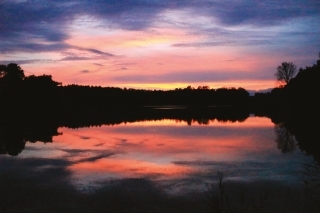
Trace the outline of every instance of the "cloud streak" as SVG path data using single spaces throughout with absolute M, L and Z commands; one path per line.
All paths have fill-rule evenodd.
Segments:
M 69 158 L 76 157 L 81 157 L 81 159 L 74 161 L 73 161 L 69 164 L 76 164 L 86 162 L 94 162 L 101 159 L 106 158 L 108 158 L 116 154 L 115 152 L 109 151 L 103 150 L 105 151 L 90 149 L 63 149 L 61 150 L 67 153 Z M 93 156 L 88 157 L 84 157 L 82 156 L 86 156 L 89 154 Z
M 54 61 L 50 59 L 32 59 L 30 60 L 7 60 L 1 61 L 0 59 L 0 63 L 2 64 L 6 64 L 15 63 L 20 65 L 29 64 L 33 64 L 38 63 L 36 64 L 43 63 L 51 63 Z
M 267 40 L 253 40 L 249 41 L 224 41 L 210 42 L 206 42 L 188 43 L 178 43 L 171 45 L 174 47 L 209 47 L 228 46 L 252 46 L 263 45 L 267 45 L 271 44 L 271 42 Z
M 300 1 L 290 0 L 285 3 L 272 0 L 267 0 L 262 2 L 258 2 L 250 0 L 242 1 L 220 1 L 202 0 L 195 4 L 191 1 L 183 0 L 178 0 L 150 1 L 144 0 L 140 1 L 134 0 L 102 0 L 44 1 L 35 0 L 33 1 L 5 1 L 1 6 L 0 20 L 1 18 L 0 29 L 1 33 L 0 38 L 3 41 L 0 46 L 3 51 L 11 52 L 14 51 L 48 51 L 59 50 L 67 48 L 65 41 L 70 37 L 69 28 L 71 23 L 80 17 L 87 16 L 97 20 L 103 25 L 112 28 L 131 30 L 141 30 L 149 28 L 161 19 L 163 12 L 173 10 L 187 10 L 191 16 L 204 15 L 211 19 L 215 19 L 222 23 L 230 26 L 247 25 L 263 26 L 278 25 L 282 22 L 300 17 L 319 17 L 320 13 L 318 9 L 320 5 L 319 1 L 315 0 L 302 0 Z M 51 44 L 39 44 L 42 42 L 51 42 Z M 34 42 L 26 43 L 25 40 L 33 40 Z M 98 53 L 95 49 L 93 52 Z
M 143 74 L 145 75 L 139 74 L 131 75 L 115 76 L 112 80 L 120 82 L 127 82 L 146 83 L 150 83 L 165 82 L 169 83 L 178 82 L 188 82 L 190 83 L 195 82 L 225 81 L 236 80 L 257 79 L 255 80 L 262 79 L 273 79 L 273 74 L 257 73 L 253 74 L 252 72 L 248 72 L 230 71 L 226 72 L 222 71 L 200 71 L 202 72 L 194 71 L 185 71 L 183 72 L 175 72 L 160 74 Z

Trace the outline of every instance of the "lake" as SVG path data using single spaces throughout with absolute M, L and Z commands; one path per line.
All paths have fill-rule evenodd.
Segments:
M 21 153 L 16 156 L 0 155 L 0 210 L 10 212 L 156 212 L 213 212 L 217 204 L 211 201 L 222 189 L 232 204 L 222 204 L 227 208 L 239 209 L 246 204 L 249 212 L 256 210 L 261 207 L 261 212 L 269 210 L 276 212 L 305 209 L 306 201 L 301 201 L 305 197 L 304 184 L 306 166 L 315 164 L 313 157 L 300 150 L 297 140 L 282 123 L 275 125 L 270 118 L 251 115 L 243 121 L 220 121 L 216 119 L 190 120 L 158 119 L 133 122 L 124 122 L 114 125 L 106 125 L 76 128 L 59 127 L 57 135 L 52 137 L 52 142 L 46 143 L 38 142 L 34 143 L 26 142 Z M 224 189 L 219 188 L 219 178 L 221 178 Z M 296 206 L 291 203 L 296 202 Z

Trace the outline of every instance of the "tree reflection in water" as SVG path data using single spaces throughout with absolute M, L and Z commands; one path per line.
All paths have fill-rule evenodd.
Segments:
M 276 124 L 274 130 L 275 128 L 276 138 L 277 148 L 283 153 L 290 153 L 297 149 L 296 148 L 297 141 L 294 135 L 285 127 L 284 123 L 278 123 L 280 124 Z
M 0 155 L 7 155 L 16 156 L 20 154 L 25 148 L 27 142 L 33 143 L 37 142 L 50 143 L 54 140 L 52 138 L 62 133 L 58 133 L 58 127 L 54 125 L 46 125 L 42 123 L 36 124 L 30 122 L 26 124 L 20 123 L 16 123 L 4 124 L 0 124 Z
M 108 211 L 115 212 L 208 212 L 204 195 L 201 191 L 196 194 L 187 194 L 180 197 L 172 197 L 166 194 L 153 180 L 146 177 L 138 178 L 126 178 L 117 180 L 107 181 L 95 192 L 85 193 L 79 192 L 72 182 L 75 177 L 70 169 L 70 165 L 75 163 L 67 158 L 26 158 L 22 156 L 22 158 L 10 158 L 4 157 L 0 159 L 2 164 L 0 175 L 0 212 L 17 212 L 21 210 L 32 212 L 46 212 L 47 208 L 54 212 L 104 212 Z M 212 187 L 208 189 L 214 199 L 219 195 L 221 200 L 217 203 L 213 200 L 214 211 L 226 212 L 232 207 L 229 212 L 319 212 L 318 182 L 313 180 L 311 169 L 318 171 L 316 167 L 305 167 L 308 172 L 305 180 L 309 190 L 306 195 L 299 185 L 290 185 L 290 198 L 286 193 L 287 185 L 273 181 L 262 182 L 254 181 L 247 183 L 232 181 L 232 174 L 226 185 L 226 190 L 221 183 L 220 194 Z M 0 154 L 18 155 L 24 147 L 26 142 L 52 142 L 52 137 L 59 134 L 58 129 L 61 124 L 53 124 L 49 122 L 17 122 L 12 124 L 0 123 Z M 275 132 L 276 140 L 278 149 L 284 153 L 290 153 L 308 141 L 312 142 L 317 141 L 315 135 L 316 131 L 311 131 L 309 122 L 291 123 L 284 120 L 273 127 L 272 124 L 262 127 L 268 129 L 267 134 Z M 175 122 L 184 122 L 192 124 L 208 125 L 217 121 L 230 122 L 237 118 L 219 118 L 202 116 L 176 117 Z M 205 174 L 204 179 L 212 177 L 215 170 L 211 170 L 207 173 L 193 173 L 190 177 L 177 180 L 174 185 L 191 184 L 198 181 L 199 174 Z M 272 160 L 272 168 L 285 171 L 278 173 L 281 175 L 292 169 L 286 170 L 285 166 L 292 167 L 297 166 L 296 162 L 290 161 L 290 164 L 282 164 L 276 159 L 277 165 Z M 266 164 L 254 163 L 250 162 L 249 166 L 260 168 L 262 172 L 270 170 Z M 213 127 L 221 130 L 221 134 L 213 134 L 209 136 L 217 137 L 230 134 L 231 130 L 223 132 L 220 124 Z M 202 164 L 195 160 L 195 164 L 202 167 L 206 165 L 220 166 L 216 161 L 209 161 Z M 159 117 L 141 117 L 140 121 L 146 120 L 160 121 Z M 268 138 L 274 152 L 274 135 Z M 251 169 L 244 166 L 241 174 L 248 174 Z M 115 125 L 114 120 L 106 120 L 104 125 Z M 311 149 L 304 149 L 312 154 L 318 149 L 310 146 Z M 282 157 L 290 160 L 294 159 L 295 155 L 287 155 Z M 129 119 L 119 119 L 116 121 L 125 123 Z M 97 158 L 86 158 L 87 162 L 96 160 Z M 255 127 L 256 123 L 251 123 L 248 128 Z M 218 174 L 218 179 L 222 182 L 222 174 Z M 72 147 L 71 152 L 80 151 Z M 272 196 L 265 196 L 269 191 Z M 40 151 L 40 147 L 32 151 Z M 275 209 L 280 205 L 283 209 Z M 83 123 L 77 125 L 82 128 Z M 254 134 L 251 130 L 248 134 Z M 229 168 L 236 166 L 232 164 Z M 87 152 L 87 148 L 83 153 Z
M 25 147 L 26 142 L 24 138 L 21 134 L 21 132 L 16 132 L 15 129 L 9 128 L 0 128 L 0 154 L 8 154 L 14 156 L 20 154 Z

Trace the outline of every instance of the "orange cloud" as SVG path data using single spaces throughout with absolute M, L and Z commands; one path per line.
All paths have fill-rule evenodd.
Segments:
M 163 28 L 155 28 L 145 31 L 131 31 L 117 30 L 109 31 L 105 29 L 92 27 L 92 30 L 84 31 L 76 28 L 66 42 L 71 48 L 60 53 L 46 53 L 46 58 L 50 58 L 52 62 L 41 64 L 26 64 L 24 68 L 28 73 L 37 74 L 51 74 L 55 80 L 65 84 L 74 84 L 123 87 L 149 89 L 171 89 L 185 87 L 189 85 L 197 86 L 202 85 L 207 85 L 213 88 L 226 87 L 240 87 L 257 90 L 274 87 L 273 71 L 278 63 L 278 56 L 268 56 L 264 53 L 258 52 L 239 46 L 176 47 L 172 44 L 198 42 L 209 38 L 201 35 L 189 33 L 183 29 Z M 218 75 L 218 78 L 212 77 L 208 80 L 204 77 L 199 80 L 197 76 L 210 75 L 214 76 Z M 109 57 L 97 54 L 99 52 L 112 53 L 115 57 Z M 191 73 L 195 74 L 186 79 L 178 76 L 187 76 Z M 138 76 L 133 79 L 129 76 Z M 35 54 L 31 57 L 39 57 Z M 87 50 L 96 50 L 94 52 Z
M 81 170 L 93 170 L 97 171 L 100 169 L 104 172 L 119 173 L 123 172 L 127 176 L 135 176 L 143 174 L 148 174 L 150 175 L 158 173 L 167 174 L 176 174 L 193 170 L 192 166 L 187 168 L 178 166 L 173 164 L 174 161 L 179 160 L 190 161 L 208 159 L 224 162 L 230 162 L 246 160 L 249 153 L 258 153 L 263 156 L 260 152 L 265 152 L 274 148 L 274 144 L 258 142 L 254 134 L 249 134 L 244 132 L 252 128 L 264 130 L 269 129 L 273 132 L 273 125 L 268 118 L 249 117 L 244 123 L 219 123 L 215 121 L 211 122 L 208 126 L 201 126 L 195 123 L 191 126 L 187 126 L 187 124 L 169 120 L 152 122 L 129 123 L 116 126 L 108 126 L 77 129 L 67 129 L 63 128 L 60 130 L 64 134 L 54 138 L 54 144 L 62 149 L 65 153 L 64 157 L 70 160 L 74 164 L 70 167 L 73 171 L 86 172 Z M 271 138 L 265 138 L 266 142 Z M 107 153 L 111 153 L 111 155 L 104 155 Z M 77 155 L 72 155 L 74 151 Z
M 111 175 L 115 175 L 122 178 L 134 178 L 149 175 L 159 175 L 166 178 L 170 178 L 180 176 L 186 173 L 191 171 L 191 169 L 186 167 L 176 165 L 168 163 L 166 164 L 158 164 L 150 162 L 141 161 L 133 159 L 104 159 L 94 162 L 87 162 L 75 164 L 68 168 L 72 171 L 80 174 L 91 173 L 103 173 Z

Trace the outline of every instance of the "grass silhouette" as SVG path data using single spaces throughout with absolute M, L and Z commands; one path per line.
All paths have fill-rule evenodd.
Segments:
M 284 213 L 293 213 L 291 212 L 300 213 L 320 213 L 320 168 L 318 163 L 314 162 L 312 163 L 303 165 L 304 170 L 303 179 L 303 187 L 298 191 L 289 188 L 285 196 L 279 196 L 280 192 L 276 190 L 266 190 L 259 195 L 255 194 L 245 193 L 236 189 L 235 185 L 226 183 L 224 179 L 225 179 L 223 172 L 219 171 L 216 176 L 218 180 L 214 183 L 205 183 L 206 189 L 205 195 L 209 213 L 270 213 L 268 212 L 277 213 L 275 212 Z M 255 187 L 249 185 L 249 189 Z

